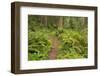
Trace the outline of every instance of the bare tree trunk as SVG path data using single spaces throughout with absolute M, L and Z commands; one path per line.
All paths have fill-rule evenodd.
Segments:
M 59 17 L 58 26 L 59 28 L 63 28 L 63 17 Z
M 43 23 L 43 16 L 41 16 L 40 20 L 40 24 L 42 27 Z
M 47 16 L 44 16 L 44 23 L 46 27 L 47 25 Z

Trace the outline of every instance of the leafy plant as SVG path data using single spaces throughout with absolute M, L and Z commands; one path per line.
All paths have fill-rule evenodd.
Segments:
M 28 56 L 29 60 L 39 60 L 48 59 L 48 53 L 50 50 L 51 46 L 51 42 L 52 41 L 48 40 L 48 35 L 43 33 L 44 32 L 38 31 L 34 32 L 30 31 L 29 32 L 28 36 L 29 34 L 28 38 L 29 36 L 28 42 L 28 46 L 29 58 Z
M 60 45 L 57 58 L 59 59 L 66 58 L 87 58 L 87 38 L 84 38 L 88 36 L 84 36 L 87 34 L 84 34 L 84 33 L 80 31 L 70 30 L 64 30 L 63 33 L 62 32 L 59 36 L 59 40 L 61 41 L 61 45 Z
M 54 41 L 53 40 L 52 42 L 53 38 L 58 38 L 55 40 L 58 40 L 59 44 L 58 46 L 57 44 L 57 59 L 70 59 L 83 58 L 87 58 L 88 54 L 88 51 L 87 30 L 88 32 L 87 27 L 87 18 L 85 17 L 72 17 L 64 16 L 66 17 L 56 16 L 47 16 L 33 15 L 29 15 L 28 18 L 28 60 L 44 60 L 49 59 L 49 52 L 50 52 L 52 47 L 54 47 L 53 44 Z

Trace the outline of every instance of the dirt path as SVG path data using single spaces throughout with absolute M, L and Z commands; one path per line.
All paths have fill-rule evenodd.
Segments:
M 56 59 L 57 55 L 57 53 L 59 42 L 57 38 L 58 37 L 52 36 L 50 38 L 52 42 L 52 47 L 50 52 L 49 53 L 49 59 Z

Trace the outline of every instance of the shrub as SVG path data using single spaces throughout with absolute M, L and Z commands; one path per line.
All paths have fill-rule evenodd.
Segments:
M 86 37 L 87 34 L 84 34 L 84 32 L 72 30 L 62 30 L 64 31 L 60 34 L 59 35 L 59 39 L 61 44 L 58 51 L 58 55 L 57 58 L 59 59 L 66 58 L 70 58 L 68 59 L 73 58 L 87 58 L 87 37 L 86 39 L 87 35 Z
M 28 50 L 29 54 L 27 55 L 29 55 L 28 59 L 31 60 L 41 60 L 48 59 L 48 53 L 50 50 L 51 46 L 51 42 L 48 38 L 48 35 L 43 32 L 39 31 L 34 32 L 30 31 L 29 32 L 28 36 L 29 34 L 28 38 L 29 36 L 28 43 Z

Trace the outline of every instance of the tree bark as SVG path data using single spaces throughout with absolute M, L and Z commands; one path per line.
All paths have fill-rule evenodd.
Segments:
M 43 23 L 43 16 L 41 16 L 40 20 L 40 24 L 42 27 Z
M 47 16 L 44 16 L 44 23 L 46 27 L 47 25 Z
M 59 17 L 58 26 L 59 28 L 63 28 L 63 17 Z

